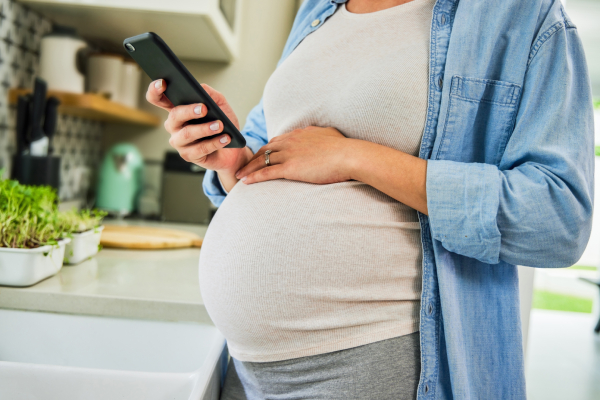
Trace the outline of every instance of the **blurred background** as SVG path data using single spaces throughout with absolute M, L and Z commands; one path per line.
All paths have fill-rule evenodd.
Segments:
M 242 126 L 249 111 L 260 99 L 265 83 L 275 68 L 301 0 L 219 0 L 198 2 L 186 1 L 167 2 L 130 0 L 83 1 L 69 0 L 0 0 L 0 148 L 0 164 L 5 177 L 13 177 L 24 183 L 54 185 L 58 191 L 61 209 L 96 207 L 107 210 L 113 218 L 207 225 L 215 210 L 200 189 L 204 170 L 182 160 L 168 145 L 168 135 L 162 126 L 167 114 L 145 103 L 144 96 L 149 81 L 121 48 L 122 38 L 154 30 L 168 43 L 199 82 L 207 83 L 222 92 L 235 110 Z M 599 319 L 600 217 L 595 216 L 591 241 L 578 264 L 568 269 L 550 270 L 521 268 L 521 278 L 528 395 L 531 400 L 567 399 L 572 400 L 600 400 L 600 337 L 593 332 Z M 600 144 L 600 0 L 565 0 L 566 10 L 578 28 L 586 52 L 596 105 L 596 144 Z M 596 167 L 597 187 L 600 172 Z
M 527 345 L 526 366 L 528 396 L 529 400 L 557 400 L 562 399 L 585 400 L 600 399 L 600 336 L 593 331 L 599 321 L 599 288 L 600 274 L 598 268 L 600 264 L 600 217 L 596 211 L 594 217 L 592 235 L 584 254 L 577 264 L 569 268 L 556 270 L 536 269 L 533 278 L 534 286 Z M 585 49 L 595 102 L 596 155 L 600 155 L 600 80 L 600 0 L 565 0 L 565 8 L 578 30 Z M 600 165 L 596 156 L 595 182 L 596 191 L 595 206 L 597 211 L 600 205 L 598 194 L 600 186 Z

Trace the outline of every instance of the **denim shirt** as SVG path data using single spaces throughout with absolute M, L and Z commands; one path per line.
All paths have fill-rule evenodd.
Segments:
M 591 91 L 583 49 L 576 29 L 558 0 L 437 0 L 432 14 L 427 118 L 419 156 L 428 160 L 426 185 L 429 216 L 419 214 L 422 234 L 423 268 L 420 326 L 422 368 L 417 399 L 522 399 L 526 397 L 519 302 L 517 265 L 546 268 L 568 267 L 578 261 L 590 236 L 593 199 L 594 144 Z M 298 13 L 282 56 L 283 61 L 307 35 L 319 28 L 344 0 L 306 0 Z M 254 153 L 268 141 L 262 101 L 249 114 L 243 134 Z M 204 191 L 219 206 L 226 196 L 214 172 L 208 171 L 204 181 Z

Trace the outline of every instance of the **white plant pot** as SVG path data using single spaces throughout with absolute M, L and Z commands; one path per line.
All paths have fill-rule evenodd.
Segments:
M 105 227 L 101 226 L 82 233 L 73 234 L 71 242 L 66 247 L 65 256 L 64 260 L 65 264 L 77 264 L 93 256 L 98 253 L 101 237 L 101 233 L 104 228 Z
M 48 245 L 37 248 L 29 249 L 7 248 L 0 248 L 0 285 L 24 287 L 32 285 L 59 272 L 62 267 L 66 245 L 72 240 L 67 238 L 59 241 L 57 245 Z

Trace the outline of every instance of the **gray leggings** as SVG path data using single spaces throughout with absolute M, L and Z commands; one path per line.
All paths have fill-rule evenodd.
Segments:
M 307 399 L 384 400 L 414 400 L 416 396 L 420 373 L 420 355 L 419 332 L 340 351 L 295 359 L 266 363 L 244 362 L 231 358 L 220 400 L 303 400 Z

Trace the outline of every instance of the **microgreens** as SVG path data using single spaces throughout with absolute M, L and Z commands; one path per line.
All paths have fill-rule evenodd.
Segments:
M 105 211 L 84 209 L 79 211 L 74 209 L 73 210 L 59 213 L 59 219 L 65 232 L 70 233 L 79 233 L 91 230 L 100 226 L 103 219 L 107 214 Z
M 74 210 L 66 212 L 59 212 L 57 208 L 58 199 L 55 189 L 47 186 L 36 186 L 22 185 L 14 180 L 0 180 L 0 247 L 17 248 L 35 248 L 40 246 L 57 244 L 58 240 L 68 236 L 73 233 L 77 233 L 93 229 L 99 226 L 103 218 L 107 215 L 104 211 L 94 210 Z M 4 172 L 0 170 L 0 176 Z
M 57 207 L 57 197 L 56 192 L 52 187 L 22 185 L 13 180 L 0 180 L 0 247 L 21 248 L 32 248 L 50 244 L 56 244 L 58 240 L 62 238 L 64 232 L 58 218 Z

